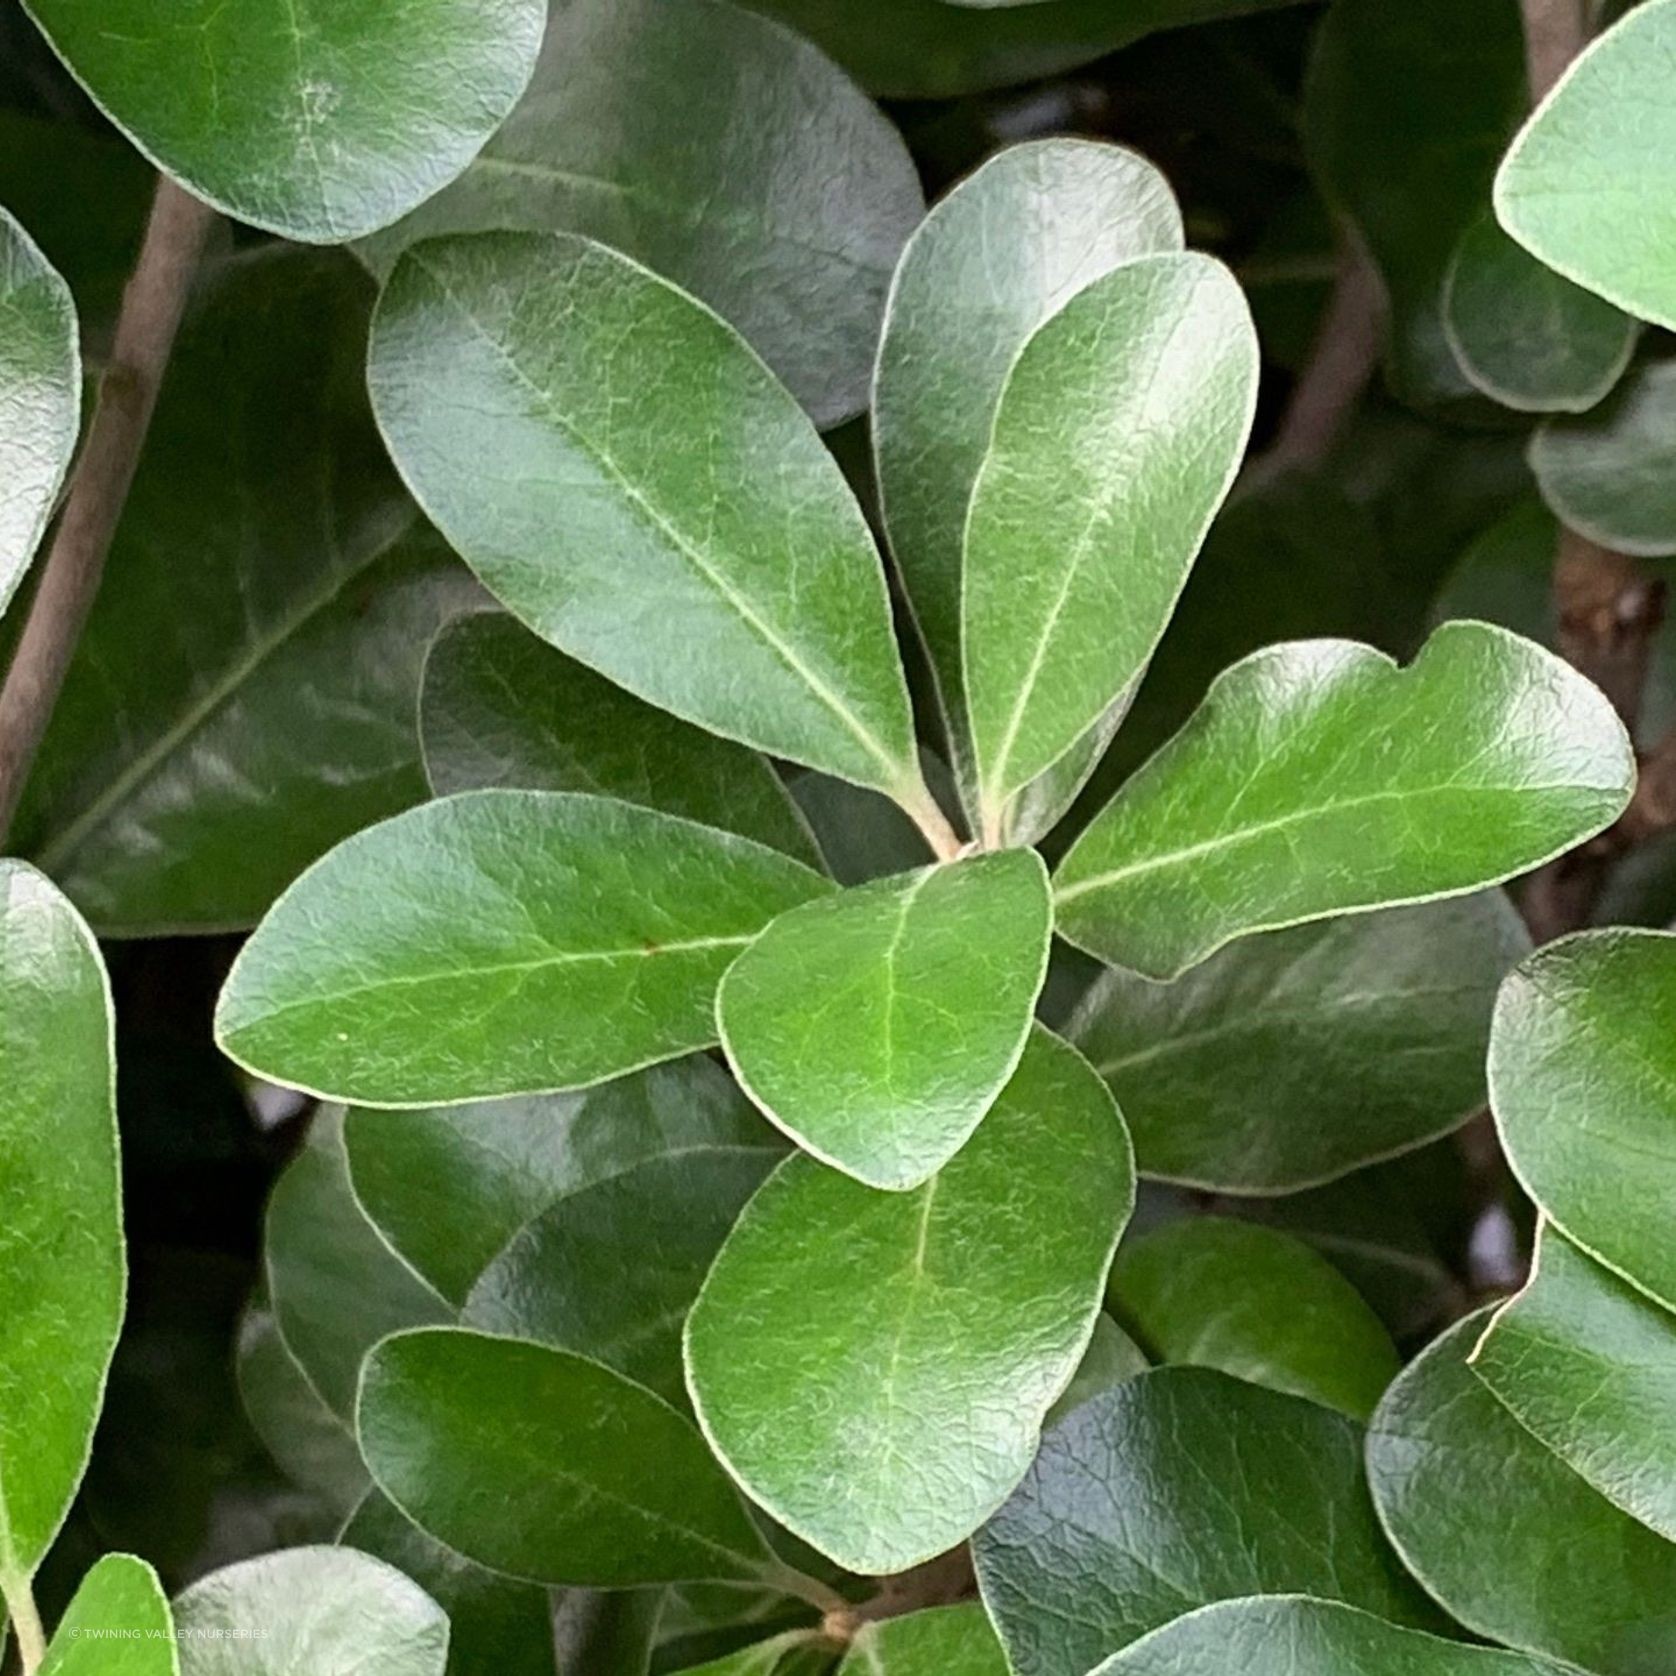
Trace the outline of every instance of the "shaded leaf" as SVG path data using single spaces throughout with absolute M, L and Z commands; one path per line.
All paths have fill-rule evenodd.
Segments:
M 1123 1381 L 1148 1370 L 1151 1364 L 1147 1356 L 1110 1315 L 1103 1313 L 1098 1316 L 1088 1347 L 1076 1372 L 1045 1418 L 1044 1429 L 1050 1428 L 1062 1418 L 1087 1401 Z

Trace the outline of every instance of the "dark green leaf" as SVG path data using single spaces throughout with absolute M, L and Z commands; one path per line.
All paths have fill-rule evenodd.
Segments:
M 727 965 L 770 919 L 827 888 L 804 866 L 749 841 L 620 802 L 567 793 L 483 791 L 440 800 L 368 829 L 338 847 L 286 893 L 244 947 L 217 1007 L 218 1041 L 233 1058 L 276 1080 L 368 1105 L 420 1105 L 584 1086 L 714 1041 L 713 993 Z
M 126 1554 L 109 1554 L 97 1562 L 87 1573 L 57 1627 L 39 1676 L 179 1676 L 170 1609 L 155 1571 L 146 1562 Z
M 1448 623 L 1435 632 L 1408 669 L 1364 646 L 1338 641 L 1293 642 L 1254 654 L 1222 675 L 1185 729 L 1127 784 L 1071 851 L 1056 876 L 1059 931 L 1080 948 L 1156 978 L 1173 977 L 1240 936 L 1346 912 L 1460 894 L 1528 870 L 1601 831 L 1624 808 L 1634 781 L 1634 760 L 1620 722 L 1604 695 L 1567 665 L 1528 641 L 1482 623 Z
M 769 1178 L 726 1243 L 687 1323 L 688 1381 L 707 1437 L 729 1468 L 779 1522 L 842 1565 L 859 1572 L 894 1573 L 934 1556 L 968 1535 L 1014 1486 L 1028 1465 L 1044 1415 L 1072 1377 L 1089 1340 L 1111 1256 L 1132 1200 L 1128 1142 L 1110 1097 L 1078 1054 L 1038 1029 L 1009 1085 L 972 1140 L 932 1179 L 913 1193 L 881 1194 L 806 1157 L 794 1157 Z

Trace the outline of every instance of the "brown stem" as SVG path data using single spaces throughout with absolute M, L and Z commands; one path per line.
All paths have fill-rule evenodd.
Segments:
M 1521 0 L 1529 81 L 1533 103 L 1541 101 L 1588 42 L 1590 33 L 1587 0 Z
M 99 586 L 107 553 L 134 475 L 189 290 L 215 212 L 160 175 L 144 242 L 123 299 L 112 349 L 85 442 L 72 475 L 63 512 L 0 695 L 0 840 L 9 826 Z
M 963 1544 L 909 1571 L 882 1579 L 878 1592 L 867 1601 L 829 1613 L 822 1627 L 825 1634 L 838 1644 L 848 1644 L 864 1624 L 882 1621 L 930 1607 L 952 1604 L 972 1596 L 977 1588 L 970 1547 Z

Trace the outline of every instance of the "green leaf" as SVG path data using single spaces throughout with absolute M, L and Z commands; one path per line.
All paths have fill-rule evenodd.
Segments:
M 861 1627 L 838 1671 L 838 1676 L 1010 1676 L 1001 1645 L 982 1605 L 972 1603 L 919 1611 Z
M 1411 1571 L 1454 1618 L 1471 1631 L 1527 1652 L 1551 1655 L 1605 1676 L 1644 1676 L 1676 1660 L 1676 1549 L 1611 1505 L 1520 1425 L 1468 1368 L 1467 1357 L 1489 1316 L 1480 1311 L 1438 1338 L 1391 1385 L 1369 1429 L 1368 1470 L 1384 1526 Z
M 674 1407 L 686 1406 L 681 1337 L 684 1321 L 724 1240 L 745 1204 L 780 1157 L 776 1149 L 756 1145 L 695 1147 L 668 1152 L 565 1195 L 522 1227 L 479 1278 L 466 1302 L 462 1322 L 483 1331 L 533 1340 L 590 1357 L 645 1386 Z
M 363 1452 L 378 1487 L 409 1517 L 454 1550 L 505 1574 L 543 1583 L 617 1587 L 688 1581 L 762 1582 L 776 1565 L 735 1493 L 688 1420 L 643 1388 L 581 1355 L 448 1327 L 396 1335 L 380 1344 L 366 1362 L 358 1422 Z
M 343 1113 L 328 1107 L 316 1115 L 305 1144 L 277 1181 L 268 1208 L 265 1236 L 267 1282 L 280 1334 L 315 1390 L 338 1417 L 351 1421 L 362 1360 L 376 1341 L 398 1329 L 449 1320 L 452 1313 L 445 1302 L 386 1245 L 354 1197 L 343 1141 Z
M 4 612 L 43 535 L 76 446 L 79 425 L 81 368 L 76 311 L 67 286 L 22 228 L 4 209 L 0 209 L 0 486 L 0 613 Z
M 1392 320 L 1386 375 L 1403 401 L 1426 405 L 1459 401 L 1476 394 L 1445 337 L 1444 285 L 1458 241 L 1488 205 L 1497 164 L 1529 101 L 1519 0 L 1484 0 L 1474 8 L 1472 29 L 1462 30 L 1456 0 L 1340 0 L 1322 20 L 1306 84 L 1305 137 L 1312 172 L 1336 214 L 1351 224 L 1372 255 L 1390 295 Z
M 1001 1633 L 1015 1676 L 1081 1676 L 1102 1659 L 1171 1619 L 1213 1601 L 1260 1593 L 1310 1593 L 1414 1624 L 1434 1621 L 1381 1537 L 1362 1474 L 1362 1429 L 1339 1413 L 1205 1369 L 1162 1368 L 1123 1383 L 1075 1411 L 1044 1437 L 1041 1452 L 1017 1493 L 979 1534 L 973 1546 L 983 1597 Z
M 919 1188 L 967 1143 L 1024 1055 L 1047 965 L 1052 917 L 1046 869 L 1033 851 L 974 856 L 821 898 L 776 919 L 728 970 L 717 993 L 718 1024 L 729 1063 L 747 1093 L 774 1122 L 815 1157 L 878 1189 Z
M 913 801 L 923 795 L 882 570 L 861 511 L 811 423 L 729 326 L 690 297 L 625 257 L 578 237 L 498 234 L 434 241 L 403 256 L 374 317 L 369 373 L 375 408 L 395 459 L 427 512 L 501 600 L 549 641 L 641 697 L 716 733 Z
M 892 551 L 936 674 L 956 749 L 966 750 L 961 640 L 961 600 L 966 514 L 1012 361 L 1038 327 L 1087 284 L 1134 257 L 1183 248 L 1182 218 L 1168 183 L 1154 166 L 1125 147 L 1058 138 L 1007 147 L 939 201 L 907 244 L 891 291 L 874 390 L 872 425 L 881 508 Z
M 824 1672 L 830 1669 L 831 1651 L 817 1631 L 795 1628 L 698 1666 L 681 1666 L 680 1676 L 803 1676 L 812 1666 L 802 1661 L 809 1659 L 816 1671 Z
M 1626 368 L 1639 331 L 1631 318 L 1530 256 L 1485 213 L 1462 234 L 1446 271 L 1442 297 L 1443 328 L 1450 346 L 1470 382 L 1502 405 L 1526 412 L 1584 412 L 1606 396 Z
M 242 929 L 253 924 L 300 871 L 342 837 L 425 797 L 414 718 L 424 646 L 440 623 L 479 593 L 472 579 L 416 517 L 382 453 L 359 372 L 372 301 L 369 282 L 343 253 L 271 249 L 213 269 L 183 330 L 101 588 L 24 797 L 12 839 L 56 879 L 101 931 L 126 935 Z
M 388 1562 L 421 1586 L 446 1613 L 450 1624 L 447 1676 L 554 1676 L 554 1631 L 551 1599 L 546 1589 L 489 1572 L 443 1546 L 410 1522 L 382 1495 L 372 1490 L 358 1506 L 343 1533 L 343 1543 Z
M 1147 1356 L 1109 1315 L 1103 1313 L 1097 1317 L 1092 1337 L 1075 1374 L 1046 1416 L 1043 1429 L 1051 1427 L 1076 1408 L 1114 1386 L 1147 1370 L 1151 1365 Z
M 783 1145 L 721 1069 L 707 1057 L 695 1056 L 575 1093 L 426 1110 L 389 1112 L 358 1108 L 346 1114 L 344 1136 L 355 1195 L 378 1230 L 412 1267 L 453 1304 L 462 1305 L 477 1278 L 513 1236 L 557 1200 L 659 1157 L 705 1147 L 760 1147 L 778 1155 Z
M 1497 1003 L 1489 1056 L 1490 1097 L 1509 1162 L 1531 1196 L 1568 1239 L 1671 1309 L 1676 1307 L 1676 1255 L 1669 1238 L 1669 1136 L 1676 1057 L 1676 937 L 1661 932 L 1618 929 L 1574 936 L 1538 951 L 1510 976 Z
M 1217 1369 L 1253 1383 L 1307 1398 L 1365 1422 L 1400 1364 L 1392 1339 L 1369 1306 L 1329 1262 L 1301 1241 L 1279 1231 L 1219 1217 L 1199 1216 L 1169 1224 L 1120 1249 L 1109 1287 L 1113 1312 L 1160 1361 Z
M 1159 641 L 1213 516 L 1231 484 L 1251 429 L 1258 373 L 1258 348 L 1247 305 L 1230 273 L 1212 259 L 1192 253 L 1137 258 L 1086 287 L 1032 335 L 1007 375 L 966 521 L 963 622 L 966 687 L 985 823 L 998 831 L 1008 798 L 1064 756 L 1136 682 Z
M 148 1563 L 128 1554 L 109 1554 L 89 1569 L 58 1625 L 40 1670 L 40 1676 L 179 1676 L 171 1612 L 156 1573 Z
M 1495 181 L 1495 208 L 1505 229 L 1550 267 L 1641 318 L 1676 329 L 1676 282 L 1667 257 L 1675 231 L 1664 162 L 1676 140 L 1676 3 L 1652 0 L 1632 11 L 1577 58 L 1516 139 Z
M 275 6 L 268 0 L 182 0 L 160 9 L 146 0 L 103 0 L 96 15 L 77 0 L 29 0 L 27 10 L 84 88 L 145 155 L 203 199 L 239 219 L 292 239 L 329 244 L 357 237 L 395 220 L 458 174 L 513 107 L 529 78 L 540 44 L 544 10 L 539 0 L 411 0 L 401 8 Z
M 1539 1232 L 1535 1262 L 1526 1288 L 1497 1312 L 1471 1358 L 1474 1371 L 1518 1420 L 1604 1497 L 1669 1540 L 1676 1540 L 1676 1454 L 1665 1418 L 1676 1409 L 1676 1319 L 1641 1292 L 1583 1254 L 1548 1223 Z
M 1551 653 L 1490 625 L 1462 622 L 1439 627 L 1407 669 L 1367 647 L 1340 641 L 1296 642 L 1256 653 L 1223 674 L 1186 727 L 1125 786 L 1074 846 L 1057 873 L 1057 929 L 1090 953 L 1154 977 L 1172 978 L 1240 936 L 1337 914 L 1461 894 L 1529 870 L 1601 831 L 1624 809 L 1634 782 L 1634 757 L 1617 715 L 1600 692 Z
M 1317 1185 L 1451 1131 L 1485 1102 L 1483 1064 L 1497 985 L 1529 945 L 1528 935 L 1504 892 L 1340 918 L 1240 940 L 1165 986 L 1117 969 L 1103 973 L 1081 1003 L 1067 1033 L 1106 1079 L 1127 1116 L 1143 1174 L 1208 1191 L 1275 1194 Z
M 932 1179 L 913 1193 L 881 1194 L 806 1157 L 793 1157 L 768 1179 L 729 1237 L 687 1322 L 688 1381 L 707 1439 L 733 1473 L 775 1519 L 838 1563 L 859 1573 L 903 1571 L 961 1541 L 1004 1498 L 1027 1468 L 1043 1417 L 1074 1373 L 1091 1334 L 1112 1253 L 1132 1201 L 1128 1142 L 1112 1100 L 1078 1054 L 1038 1029 L 1009 1085 L 972 1140 Z
M 627 253 L 700 297 L 737 328 L 823 427 L 862 410 L 892 268 L 925 207 L 914 165 L 891 123 L 822 53 L 775 23 L 710 0 L 565 0 L 554 8 L 542 54 L 526 96 L 461 178 L 402 222 L 361 246 L 362 255 L 383 275 L 407 246 L 438 234 L 503 230 L 581 233 Z
M 784 783 L 763 757 L 659 711 L 559 652 L 505 614 L 474 613 L 444 628 L 427 655 L 420 698 L 420 731 L 427 775 L 437 795 L 488 788 L 576 791 L 618 798 L 748 837 L 818 867 L 822 858 Z
M 332 1097 L 376 1105 L 424 1105 L 588 1085 L 714 1042 L 714 991 L 728 963 L 773 917 L 827 888 L 808 868 L 746 840 L 616 801 L 569 793 L 483 791 L 441 800 L 367 829 L 331 852 L 284 895 L 240 952 L 217 1006 L 217 1037 L 227 1054 L 261 1074 Z
M 181 1676 L 401 1676 L 444 1676 L 449 1640 L 448 1619 L 432 1599 L 393 1567 L 348 1547 L 294 1548 L 225 1567 L 194 1583 L 175 1600 L 175 1618 L 181 1656 Z
M 1676 470 L 1676 363 L 1654 362 L 1636 369 L 1596 411 L 1579 417 L 1548 420 L 1532 437 L 1529 459 L 1545 501 L 1560 519 L 1583 535 L 1623 552 L 1654 558 L 1676 555 L 1676 494 L 1669 481 Z
M 1098 1667 L 1090 1676 L 1219 1676 L 1233 1668 L 1248 1676 L 1562 1676 L 1562 1666 L 1502 1650 L 1466 1645 L 1392 1624 L 1342 1604 L 1297 1596 L 1222 1602 L 1182 1616 Z
M 902 808 L 883 795 L 822 774 L 807 772 L 795 775 L 790 785 L 794 799 L 809 823 L 832 877 L 847 886 L 913 870 L 925 863 L 925 838 Z M 925 759 L 929 770 L 942 766 Z
M 110 996 L 101 957 L 86 925 L 48 880 L 23 863 L 0 859 L 0 1231 L 0 1594 L 24 1588 L 58 1532 L 85 1467 L 124 1308 L 125 1285 Z

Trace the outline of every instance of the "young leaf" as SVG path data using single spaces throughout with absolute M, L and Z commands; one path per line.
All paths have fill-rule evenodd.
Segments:
M 806 1157 L 793 1157 L 768 1179 L 724 1246 L 687 1323 L 688 1381 L 705 1434 L 730 1470 L 780 1523 L 849 1570 L 882 1574 L 905 1570 L 965 1538 L 1014 1486 L 1028 1465 L 1043 1417 L 1070 1379 L 1089 1340 L 1112 1253 L 1132 1201 L 1128 1143 L 1112 1100 L 1078 1054 L 1038 1029 L 1009 1085 L 973 1138 L 935 1177 L 913 1193 L 881 1194 Z
M 1523 1651 L 1551 1656 L 1606 1676 L 1641 1676 L 1676 1659 L 1676 1549 L 1605 1500 L 1518 1423 L 1469 1369 L 1466 1358 L 1489 1318 L 1480 1311 L 1435 1340 L 1391 1385 L 1372 1423 L 1368 1440 L 1368 1471 L 1383 1524 L 1407 1566 L 1449 1613 L 1469 1630 Z
M 1074 846 L 1056 875 L 1057 927 L 1071 942 L 1102 958 L 1157 978 L 1172 978 L 1240 936 L 1345 912 L 1461 894 L 1528 870 L 1596 834 L 1623 811 L 1634 783 L 1634 753 L 1612 706 L 1592 684 L 1536 645 L 1485 624 L 1462 622 L 1439 627 L 1407 669 L 1367 647 L 1340 641 L 1296 642 L 1260 651 L 1222 674 L 1186 728 L 1125 786 Z
M 145 155 L 199 196 L 238 219 L 302 242 L 333 243 L 360 236 L 401 216 L 460 172 L 519 99 L 539 50 L 544 12 L 539 0 L 410 0 L 401 7 L 273 5 L 270 0 L 178 0 L 162 9 L 145 0 L 102 0 L 96 15 L 77 0 L 29 0 L 26 8 L 77 79 Z
M 40 1671 L 40 1676 L 180 1676 L 170 1607 L 154 1570 L 148 1563 L 128 1554 L 109 1554 L 88 1570 L 58 1625 Z
M 824 428 L 861 410 L 892 268 L 925 207 L 912 159 L 889 121 L 822 53 L 781 26 L 711 0 L 568 0 L 554 8 L 542 54 L 525 97 L 462 177 L 393 228 L 363 243 L 360 251 L 382 275 L 413 242 L 445 233 L 513 230 L 580 233 L 624 251 L 703 299 L 734 325 Z
M 819 868 L 819 851 L 785 784 L 764 758 L 646 704 L 557 650 L 505 614 L 473 613 L 444 628 L 427 655 L 420 695 L 420 733 L 427 775 L 437 795 L 489 788 L 576 791 L 622 799 L 750 838 Z
M 1676 1318 L 1632 1286 L 1588 1258 L 1547 1223 L 1539 1233 L 1532 1274 L 1524 1290 L 1497 1311 L 1472 1357 L 1472 1368 L 1515 1418 L 1608 1500 L 1669 1540 L 1676 1541 L 1676 1447 L 1664 1417 L 1676 1409 Z
M 769 1118 L 819 1159 L 878 1189 L 907 1190 L 923 1185 L 966 1143 L 1017 1067 L 1031 1030 L 1033 1009 L 1045 975 L 1052 930 L 1047 872 L 1034 852 L 1016 850 L 955 861 L 816 900 L 774 921 L 728 970 L 717 993 L 718 1027 L 730 1063 L 741 1084 Z
M 1138 258 L 1086 287 L 1032 335 L 1008 373 L 966 520 L 962 616 L 965 678 L 984 820 L 998 832 L 1008 798 L 1065 755 L 1140 676 L 1161 636 L 1212 518 L 1230 486 L 1249 435 L 1256 393 L 1259 353 L 1247 306 L 1233 277 L 1216 261 L 1192 253 Z
M 79 426 L 81 369 L 76 310 L 67 286 L 22 228 L 4 209 L 0 209 L 0 613 L 4 612 L 46 528 L 76 444 Z
M 645 1389 L 584 1357 L 538 1345 L 448 1327 L 396 1335 L 377 1346 L 366 1364 L 359 1409 L 361 1447 L 376 1483 L 398 1508 L 444 1544 L 494 1570 L 536 1582 L 618 1588 L 681 1581 L 761 1582 L 776 1564 L 735 1493 L 688 1421 Z
M 1165 986 L 1117 969 L 1105 971 L 1083 999 L 1067 1032 L 1112 1088 L 1129 1122 L 1142 1174 L 1214 1192 L 1285 1193 L 1317 1185 L 1451 1131 L 1485 1102 L 1484 1057 L 1497 987 L 1530 938 L 1506 895 L 1502 891 L 1342 918 L 1241 939 Z
M 1441 315 L 1447 340 L 1468 379 L 1501 405 L 1528 412 L 1584 412 L 1606 396 L 1627 366 L 1639 332 L 1633 319 L 1537 260 L 1504 233 L 1487 211 L 1460 236 L 1444 278 Z
M 174 1603 L 182 1676 L 417 1676 L 444 1676 L 449 1644 L 449 1621 L 434 1601 L 397 1569 L 351 1548 L 318 1546 L 288 1549 L 225 1567 L 192 1584 Z
M 1676 2 L 1652 0 L 1634 9 L 1575 60 L 1510 148 L 1495 182 L 1495 206 L 1504 228 L 1549 266 L 1641 318 L 1676 329 L 1676 283 L 1668 259 L 1669 240 L 1676 231 L 1662 162 L 1676 142 Z
M 1491 1101 L 1510 1165 L 1534 1200 L 1567 1238 L 1669 1308 L 1676 1308 L 1676 1256 L 1669 1237 L 1669 1142 L 1672 1084 L 1676 1074 L 1676 935 L 1618 928 L 1569 938 L 1538 951 L 1508 978 L 1497 1004 L 1488 1059 Z
M 563 1197 L 659 1157 L 707 1147 L 758 1147 L 778 1157 L 784 1145 L 720 1068 L 706 1056 L 697 1055 L 579 1092 L 420 1111 L 351 1110 L 345 1118 L 344 1136 L 355 1196 L 389 1244 L 449 1301 L 461 1306 L 479 1275 L 522 1227 Z
M 1299 1240 L 1279 1231 L 1220 1217 L 1198 1216 L 1166 1225 L 1121 1249 L 1109 1284 L 1113 1311 L 1161 1362 L 1215 1368 L 1247 1381 L 1307 1398 L 1365 1422 L 1400 1365 L 1392 1339 L 1370 1307 L 1326 1259 Z
M 332 851 L 283 896 L 242 950 L 217 1006 L 217 1038 L 228 1055 L 265 1075 L 333 1097 L 374 1105 L 421 1105 L 585 1086 L 714 1041 L 714 993 L 725 967 L 771 918 L 828 888 L 803 865 L 748 841 L 624 803 L 569 793 L 486 791 L 440 800 L 370 828 Z
M 101 588 L 20 807 L 13 840 L 59 882 L 100 930 L 130 935 L 248 928 L 302 869 L 342 838 L 425 797 L 413 716 L 425 646 L 441 622 L 481 593 L 437 537 L 417 527 L 413 508 L 383 456 L 359 371 L 373 298 L 368 280 L 344 254 L 273 247 L 212 270 L 183 329 Z
M 747 1201 L 779 1158 L 777 1150 L 758 1145 L 700 1147 L 671 1151 L 565 1195 L 519 1230 L 477 1280 L 462 1312 L 462 1323 L 484 1331 L 531 1340 L 586 1355 L 645 1386 L 674 1407 L 686 1406 L 681 1340 L 682 1325 L 717 1253 Z
M 893 554 L 933 665 L 957 750 L 966 750 L 961 648 L 961 592 L 966 514 L 1011 364 L 1037 327 L 1085 286 L 1131 258 L 1183 248 L 1181 215 L 1167 181 L 1148 161 L 1120 146 L 1057 138 L 1007 147 L 937 203 L 908 243 L 892 286 L 875 380 L 872 423 L 881 509 Z
M 1001 1644 L 981 1604 L 974 1603 L 918 1611 L 862 1627 L 838 1669 L 837 1676 L 1010 1676 Z
M 1530 460 L 1545 502 L 1565 523 L 1594 540 L 1629 554 L 1664 558 L 1676 554 L 1676 493 L 1670 482 L 1676 470 L 1676 364 L 1655 361 L 1635 370 L 1596 411 L 1579 417 L 1549 420 L 1531 438 Z
M 1411 1623 L 1435 1621 L 1381 1538 L 1362 1474 L 1360 1428 L 1338 1413 L 1204 1369 L 1167 1367 L 1128 1381 L 1079 1408 L 1044 1437 L 1041 1452 L 1019 1490 L 973 1542 L 980 1584 L 1017 1676 L 1080 1676 L 1107 1656 L 1180 1614 L 1213 1601 L 1260 1593 L 1310 1593 Z
M 0 1316 L 0 1594 L 25 1586 L 58 1532 L 85 1466 L 124 1309 L 125 1287 L 110 999 L 102 960 L 88 928 L 56 889 L 31 867 L 0 858 Z
M 375 408 L 396 461 L 422 505 L 495 594 L 546 639 L 647 700 L 722 735 L 913 801 L 923 796 L 882 571 L 864 519 L 835 462 L 791 397 L 725 323 L 683 292 L 624 257 L 580 237 L 497 234 L 433 241 L 404 255 L 387 285 L 374 322 L 369 373 Z
M 1343 1604 L 1296 1595 L 1221 1602 L 1180 1617 L 1099 1666 L 1090 1676 L 1219 1676 L 1236 1669 L 1244 1676 L 1564 1676 L 1564 1667 L 1515 1653 L 1447 1640 L 1393 1624 Z

